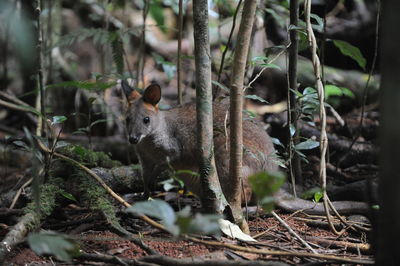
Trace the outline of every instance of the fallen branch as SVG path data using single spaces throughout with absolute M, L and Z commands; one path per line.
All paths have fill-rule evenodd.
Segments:
M 353 258 L 346 257 L 342 257 L 331 255 L 300 252 L 274 251 L 276 250 L 259 249 L 239 246 L 233 244 L 223 243 L 212 241 L 201 240 L 196 238 L 190 237 L 185 238 L 194 242 L 217 247 L 228 248 L 234 250 L 240 251 L 257 254 L 269 255 L 278 256 L 301 257 L 317 258 L 319 259 L 336 261 L 340 262 L 344 262 L 356 264 L 374 264 L 374 260 L 365 260 Z
M 289 232 L 291 234 L 301 242 L 306 248 L 310 249 L 312 253 L 317 254 L 318 254 L 310 245 L 295 232 L 286 222 L 282 219 L 273 211 L 272 210 L 272 214 Z
M 355 243 L 344 241 L 340 241 L 325 239 L 318 237 L 308 236 L 304 236 L 307 240 L 321 244 L 326 247 L 332 247 L 349 249 L 352 251 L 359 251 L 365 254 L 370 254 L 372 250 L 371 249 L 371 245 L 369 244 Z

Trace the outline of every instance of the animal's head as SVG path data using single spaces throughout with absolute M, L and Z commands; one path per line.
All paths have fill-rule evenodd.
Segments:
M 128 101 L 127 124 L 129 140 L 130 144 L 137 144 L 145 137 L 152 134 L 153 131 L 157 129 L 160 124 L 160 118 L 158 106 L 161 96 L 161 87 L 157 84 L 152 84 L 147 87 L 142 95 L 136 90 L 131 87 L 125 80 L 121 84 Z

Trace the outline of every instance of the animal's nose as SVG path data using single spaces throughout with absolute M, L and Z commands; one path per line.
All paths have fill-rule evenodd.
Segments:
M 139 136 L 129 136 L 129 142 L 132 144 L 137 144 L 139 140 Z

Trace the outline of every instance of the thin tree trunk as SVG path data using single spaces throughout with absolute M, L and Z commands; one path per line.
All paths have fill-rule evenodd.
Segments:
M 204 209 L 209 212 L 216 212 L 222 214 L 227 204 L 226 200 L 221 188 L 216 170 L 213 142 L 213 119 L 211 73 L 211 67 L 210 50 L 208 26 L 208 9 L 207 0 L 193 0 L 194 31 L 195 57 L 196 73 L 196 97 L 197 119 L 197 138 L 199 150 L 200 164 L 200 172 L 202 183 L 203 196 L 201 200 Z
M 298 117 L 296 109 L 296 100 L 295 93 L 289 90 L 298 90 L 297 79 L 297 61 L 298 45 L 299 39 L 297 30 L 293 29 L 290 32 L 289 62 L 288 73 L 289 84 L 288 93 L 289 97 L 288 98 L 290 108 L 290 112 L 288 112 L 288 120 L 295 129 L 295 134 L 291 136 L 291 131 L 288 125 L 288 132 L 290 141 L 289 144 L 289 171 L 293 186 L 293 193 L 296 197 L 295 185 L 295 181 L 302 183 L 302 177 L 300 159 L 298 154 L 293 151 L 293 145 L 296 145 L 298 142 L 299 134 L 297 122 L 298 121 Z M 290 24 L 294 26 L 298 26 L 298 20 L 299 4 L 298 0 L 290 0 Z
M 400 254 L 398 251 L 398 244 L 400 233 L 400 168 L 399 160 L 400 156 L 400 125 L 398 122 L 400 115 L 400 76 L 398 72 L 400 68 L 400 50 L 398 46 L 400 39 L 398 32 L 398 27 L 400 20 L 398 13 L 400 9 L 400 1 L 396 0 L 386 0 L 382 2 L 382 13 L 381 66 L 382 75 L 381 92 L 381 109 L 382 120 L 380 134 L 381 153 L 380 178 L 380 189 L 379 193 L 380 201 L 376 254 L 377 258 L 377 265 L 399 265 L 400 261 Z
M 177 78 L 178 98 L 178 104 L 182 104 L 183 102 L 182 86 L 181 67 L 182 62 L 181 61 L 181 52 L 183 28 L 183 0 L 179 0 L 179 7 L 178 26 L 178 41 L 177 60 Z
M 253 23 L 258 0 L 246 0 L 244 4 L 241 22 L 238 34 L 238 38 L 234 56 L 232 75 L 231 79 L 230 102 L 230 169 L 229 167 L 231 181 L 230 186 L 230 192 L 227 196 L 230 204 L 234 212 L 235 220 L 242 219 L 241 208 L 241 197 L 242 169 L 243 145 L 242 122 L 243 100 L 243 85 L 249 47 Z

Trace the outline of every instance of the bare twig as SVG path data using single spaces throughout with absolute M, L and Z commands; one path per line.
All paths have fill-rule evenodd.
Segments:
M 37 83 L 39 91 L 38 100 L 40 113 L 43 115 L 39 117 L 39 122 L 37 126 L 37 135 L 43 136 L 45 132 L 45 123 L 46 119 L 45 108 L 45 90 L 44 86 L 43 67 L 43 48 L 42 50 L 43 42 L 42 32 L 41 19 L 41 0 L 36 0 L 36 17 L 38 36 L 38 42 L 37 46 L 38 54 L 38 61 Z
M 374 264 L 374 260 L 364 260 L 346 257 L 342 257 L 330 255 L 301 252 L 295 252 L 279 251 L 263 249 L 259 249 L 234 245 L 234 244 L 223 243 L 214 241 L 201 240 L 196 238 L 190 237 L 185 238 L 194 242 L 203 244 L 211 246 L 227 248 L 234 250 L 240 251 L 257 254 L 270 255 L 278 256 L 299 257 L 305 257 L 336 261 L 341 262 L 345 262 L 359 264 Z
M 21 186 L 18 190 L 15 196 L 14 197 L 12 202 L 9 208 L 9 209 L 13 209 L 23 190 L 29 185 L 30 185 L 33 179 L 31 178 Z
M 317 254 L 318 254 L 310 245 L 295 232 L 286 222 L 282 219 L 273 211 L 271 213 L 289 232 L 290 233 L 296 238 L 306 247 L 311 250 L 312 253 Z

